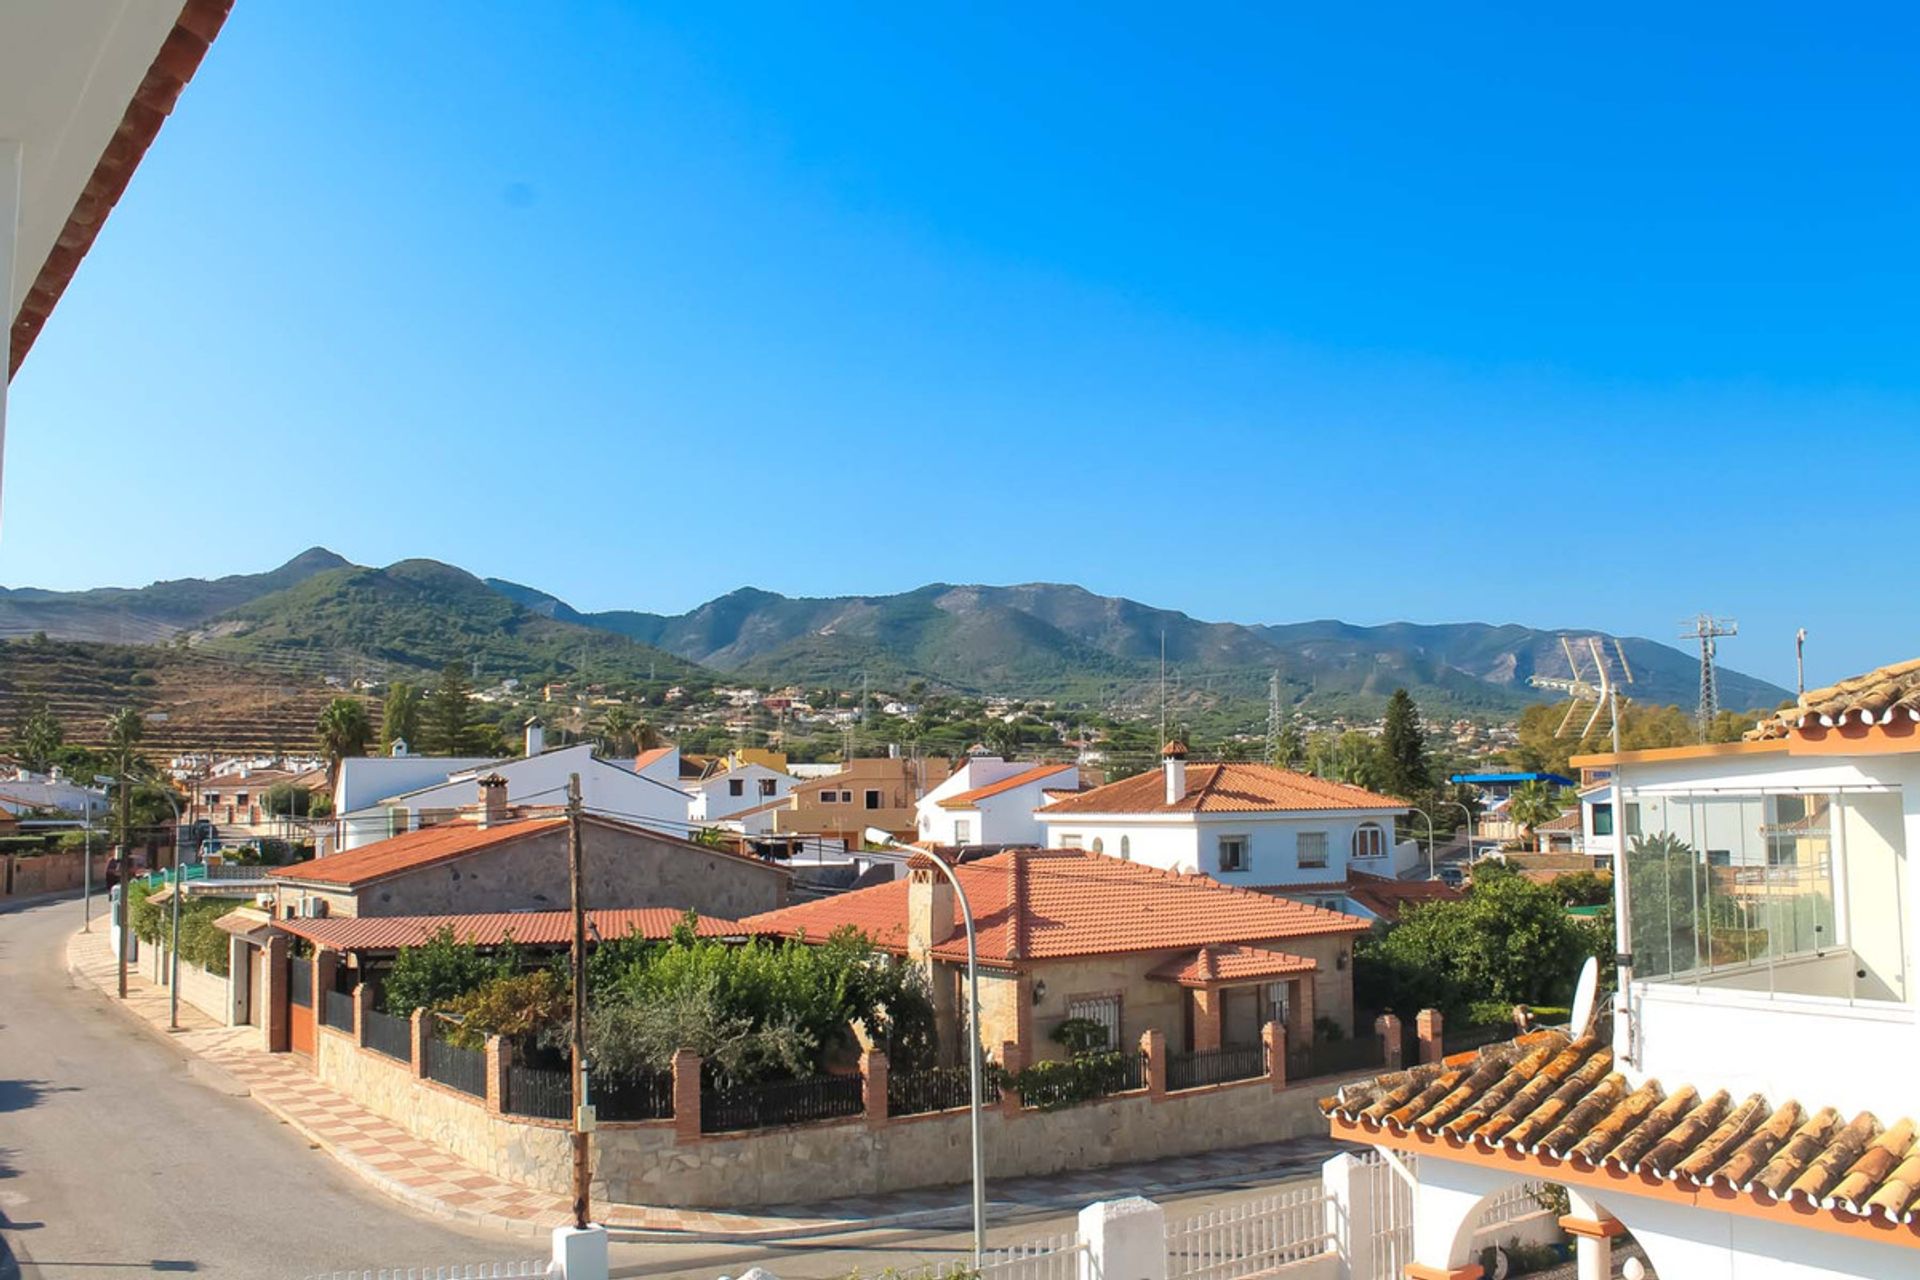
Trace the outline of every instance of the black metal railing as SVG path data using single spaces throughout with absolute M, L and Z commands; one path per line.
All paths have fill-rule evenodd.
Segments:
M 354 997 L 350 993 L 338 991 L 326 991 L 322 1011 L 323 1022 L 326 1026 L 351 1033 L 354 1029 Z
M 1266 1072 L 1265 1051 L 1262 1045 L 1225 1048 L 1213 1051 L 1169 1054 L 1167 1058 L 1167 1088 L 1174 1091 L 1196 1088 L 1261 1076 Z
M 459 1047 L 443 1039 L 437 1031 L 425 1039 L 425 1075 L 430 1079 L 475 1097 L 484 1097 L 486 1093 L 486 1055 L 484 1051 Z
M 941 1066 L 918 1071 L 891 1073 L 888 1079 L 888 1110 L 890 1115 L 909 1115 L 969 1107 L 970 1101 L 970 1072 L 967 1066 Z M 997 1102 L 1000 1096 L 997 1074 L 990 1065 L 983 1070 L 981 1100 L 983 1105 Z
M 801 1080 L 781 1081 L 727 1088 L 705 1088 L 702 1092 L 701 1128 L 703 1132 L 721 1132 L 800 1124 L 858 1115 L 864 1111 L 863 1082 L 859 1076 L 824 1076 Z
M 1290 1081 L 1356 1072 L 1383 1067 L 1385 1060 L 1385 1044 L 1378 1035 L 1368 1035 L 1336 1040 L 1317 1040 L 1308 1045 L 1289 1049 L 1287 1074 Z
M 302 1007 L 311 1007 L 313 1003 L 313 977 L 311 961 L 303 959 L 292 959 L 288 965 L 288 982 L 289 996 L 292 1004 Z
M 1146 1060 L 1144 1053 L 1117 1051 L 1073 1060 L 1071 1064 L 1061 1064 L 1065 1069 L 1041 1077 L 1030 1071 L 1022 1075 L 1021 1100 L 1023 1107 L 1047 1110 L 1057 1109 L 1119 1093 L 1145 1088 Z
M 365 1015 L 364 1042 L 366 1047 L 403 1062 L 410 1062 L 412 1057 L 411 1026 L 409 1019 L 370 1009 Z
M 556 1120 L 568 1120 L 572 1115 L 572 1091 L 569 1071 L 525 1066 L 509 1063 L 507 1070 L 505 1110 L 510 1114 Z
M 636 1075 L 618 1075 L 593 1073 L 589 1079 L 590 1094 L 598 1119 L 617 1122 L 672 1118 L 674 1113 L 673 1100 L 674 1089 L 672 1073 L 644 1073 Z
M 1511 1021 L 1481 1026 L 1471 1026 L 1458 1029 L 1447 1028 L 1443 1030 L 1442 1040 L 1443 1054 L 1449 1056 L 1478 1049 L 1486 1045 L 1511 1040 L 1517 1034 Z

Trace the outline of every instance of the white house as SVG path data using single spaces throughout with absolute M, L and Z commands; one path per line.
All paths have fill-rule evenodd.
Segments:
M 56 810 L 85 816 L 103 814 L 108 804 L 106 790 L 84 786 L 69 777 L 57 766 L 45 775 L 20 767 L 7 770 L 0 777 L 0 809 L 16 816 L 30 815 L 42 811 Z
M 723 768 L 703 777 L 682 784 L 690 797 L 689 820 L 697 825 L 732 817 L 745 811 L 784 800 L 791 790 L 795 780 L 792 775 L 762 764 L 733 759 Z
M 1161 769 L 1056 800 L 1035 812 L 1049 847 L 1080 848 L 1169 870 L 1203 873 L 1230 885 L 1286 891 L 1307 887 L 1338 895 L 1354 868 L 1390 876 L 1419 855 L 1413 841 L 1395 846 L 1395 819 L 1409 811 L 1402 802 L 1358 788 L 1263 764 L 1234 762 L 1188 764 L 1183 743 L 1168 745 Z
M 1008 761 L 995 756 L 969 757 L 958 769 L 916 802 L 916 824 L 919 841 L 939 845 L 1044 844 L 1046 832 L 1034 812 L 1050 801 L 1046 791 L 1076 791 L 1081 783 L 1078 765 L 1057 763 L 1035 764 Z
M 1434 1064 L 1346 1090 L 1330 1110 L 1334 1136 L 1415 1155 L 1415 1276 L 1473 1276 L 1465 1241 L 1487 1196 L 1521 1179 L 1543 1178 L 1569 1187 L 1583 1280 L 1606 1276 L 1611 1239 L 1630 1232 L 1663 1280 L 1772 1280 L 1920 1275 L 1919 1009 L 1912 969 L 1920 897 L 1908 851 L 1920 845 L 1920 659 L 1817 690 L 1737 743 L 1618 753 L 1574 761 L 1615 770 L 1607 781 L 1620 832 L 1615 858 L 1618 991 L 1591 1034 L 1574 1040 L 1548 1032 L 1471 1061 Z
M 1577 793 L 1580 806 L 1580 840 L 1579 851 L 1596 858 L 1612 858 L 1618 851 L 1616 814 L 1611 779 L 1582 787 Z

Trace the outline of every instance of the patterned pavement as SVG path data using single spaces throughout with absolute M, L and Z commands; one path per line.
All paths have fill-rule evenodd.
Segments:
M 315 1079 L 300 1056 L 261 1051 L 257 1028 L 225 1028 L 183 1001 L 180 1031 L 169 1033 L 167 991 L 130 970 L 126 1012 L 230 1078 L 250 1097 L 375 1188 L 423 1212 L 538 1239 L 570 1219 L 568 1201 L 561 1196 L 505 1182 L 463 1164 L 442 1148 L 426 1143 Z M 706 1211 L 595 1202 L 596 1218 L 626 1238 L 742 1242 L 799 1238 L 931 1222 L 965 1215 L 969 1203 L 966 1188 L 939 1188 L 771 1207 L 749 1212 Z M 1321 1162 L 1347 1147 L 1322 1136 L 1073 1173 L 999 1180 L 990 1184 L 991 1203 L 1000 1212 L 1073 1207 L 1118 1194 L 1156 1194 L 1245 1183 L 1255 1185 L 1315 1173 Z M 72 976 L 113 999 L 117 974 L 104 929 L 71 937 L 67 957 Z

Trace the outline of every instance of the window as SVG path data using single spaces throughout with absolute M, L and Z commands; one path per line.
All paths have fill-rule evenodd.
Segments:
M 1093 1021 L 1102 1026 L 1107 1032 L 1106 1048 L 1113 1049 L 1121 1044 L 1122 1020 L 1122 1010 L 1121 997 L 1116 994 L 1074 998 L 1068 1001 L 1068 1017 Z
M 866 789 L 864 796 L 864 807 L 868 810 L 877 810 L 883 808 L 883 792 L 879 789 Z
M 954 823 L 954 844 L 963 845 L 970 843 L 971 837 L 971 824 L 969 819 L 956 819 Z
M 735 778 L 728 781 L 728 794 L 732 797 L 740 797 L 744 796 L 744 780 Z
M 1326 868 L 1328 864 L 1328 840 L 1326 831 L 1298 832 L 1296 838 L 1297 867 L 1304 869 L 1319 869 Z
M 1248 839 L 1244 834 L 1218 837 L 1218 869 L 1223 872 L 1237 872 L 1246 870 L 1248 865 Z
M 220 794 L 216 792 L 204 792 L 204 803 L 208 805 L 216 805 L 220 803 Z
M 1102 838 L 1096 836 L 1093 840 L 1091 847 L 1091 851 L 1096 854 L 1104 854 L 1104 843 Z
M 243 791 L 235 793 L 234 799 L 234 803 L 239 806 L 244 806 L 248 804 L 249 798 L 249 793 Z
M 1625 833 L 1629 836 L 1637 836 L 1642 834 L 1641 806 L 1634 802 L 1627 802 L 1624 807 L 1624 821 Z
M 777 796 L 777 779 L 768 778 L 758 780 L 758 795 L 763 798 L 773 798 Z
M 1384 831 L 1377 823 L 1363 823 L 1355 830 L 1352 840 L 1352 853 L 1355 858 L 1372 858 L 1385 856 L 1386 852 Z
M 1610 803 L 1592 805 L 1592 833 L 1597 836 L 1610 836 L 1614 834 L 1613 811 Z
M 1130 841 L 1130 836 L 1124 835 L 1120 838 L 1119 853 L 1120 858 L 1124 861 L 1130 861 L 1131 856 Z
M 1062 834 L 1060 847 L 1067 849 L 1081 849 L 1083 845 L 1083 837 L 1078 834 Z
M 837 790 L 822 790 L 819 794 L 820 803 L 829 804 L 837 802 L 839 797 Z

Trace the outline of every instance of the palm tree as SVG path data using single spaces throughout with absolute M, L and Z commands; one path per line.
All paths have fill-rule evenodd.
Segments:
M 1560 816 L 1564 808 L 1555 789 L 1543 781 L 1534 779 L 1515 789 L 1508 803 L 1508 811 L 1512 820 L 1519 825 L 1533 841 L 1536 853 L 1541 849 L 1537 827 Z
M 318 720 L 318 744 L 328 763 L 330 788 L 336 790 L 341 763 L 347 757 L 364 755 L 374 733 L 365 705 L 357 699 L 336 696 L 323 710 Z
M 140 712 L 131 707 L 125 707 L 111 715 L 106 724 L 107 752 L 114 776 L 119 780 L 121 801 L 118 811 L 115 838 L 116 844 L 124 849 L 129 841 L 130 813 L 130 777 L 142 762 L 137 746 L 144 736 L 145 722 Z
M 604 713 L 598 726 L 597 741 L 602 750 L 611 756 L 636 755 L 639 749 L 637 745 L 639 720 L 624 706 L 614 706 Z

